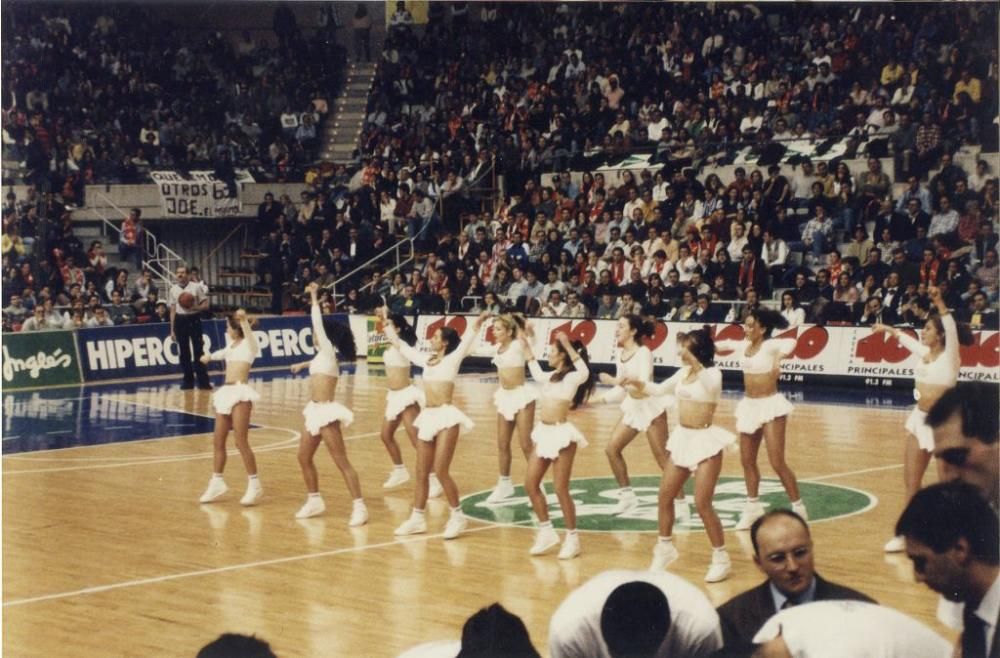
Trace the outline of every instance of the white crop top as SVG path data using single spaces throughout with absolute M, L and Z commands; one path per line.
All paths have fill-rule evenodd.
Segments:
M 589 378 L 589 369 L 582 358 L 578 358 L 573 364 L 574 369 L 566 374 L 560 381 L 554 382 L 550 380 L 555 371 L 544 372 L 536 360 L 528 361 L 528 367 L 533 378 L 538 382 L 543 384 L 541 393 L 542 397 L 568 401 L 572 401 L 578 389 Z
M 311 317 L 314 346 L 317 352 L 309 364 L 309 375 L 320 374 L 335 378 L 339 376 L 339 366 L 335 347 L 330 341 L 325 330 L 321 310 L 318 303 L 313 303 L 311 311 Z
M 394 346 L 391 346 L 383 352 L 383 362 L 385 367 L 394 367 L 409 368 L 411 364 L 410 360 L 398 349 Z
M 458 347 L 450 353 L 445 355 L 440 361 L 432 365 L 427 364 L 432 355 L 422 352 L 400 340 L 393 327 L 387 324 L 384 331 L 400 352 L 405 357 L 413 364 L 420 366 L 423 370 L 423 380 L 430 382 L 453 382 L 458 374 L 462 362 L 474 346 L 478 331 L 473 327 L 468 327 Z
M 251 331 L 249 335 L 236 343 L 230 343 L 221 349 L 211 353 L 210 358 L 213 360 L 224 360 L 228 363 L 233 362 L 252 364 L 256 357 L 259 351 L 259 347 Z
M 650 384 L 645 387 L 645 392 L 650 395 L 656 396 L 672 394 L 679 400 L 689 400 L 697 402 L 704 402 L 717 403 L 721 397 L 722 389 L 722 372 L 716 367 L 703 368 L 697 375 L 695 381 L 685 384 L 685 379 L 690 375 L 691 366 L 684 366 L 668 379 L 657 384 Z
M 626 360 L 622 360 L 623 351 L 619 351 L 616 360 L 616 379 L 626 378 L 633 380 L 652 383 L 653 375 L 653 364 L 652 353 L 646 346 L 642 345 Z M 613 386 L 602 398 L 608 402 L 618 402 L 624 399 L 628 393 L 622 386 Z
M 506 368 L 523 368 L 526 362 L 522 345 L 519 340 L 512 340 L 511 342 L 503 352 L 497 351 L 492 361 L 495 366 L 499 369 Z
M 915 382 L 952 387 L 956 385 L 961 363 L 957 328 L 953 315 L 949 313 L 940 317 L 944 329 L 945 339 L 944 350 L 932 361 L 926 363 L 925 358 L 930 352 L 930 348 L 902 331 L 898 333 L 897 341 L 913 353 L 921 357 L 914 370 Z
M 790 339 L 769 338 L 764 340 L 755 354 L 749 357 L 746 352 L 752 347 L 750 341 L 745 339 L 736 341 L 730 340 L 719 341 L 715 343 L 717 351 L 734 351 L 741 359 L 741 368 L 745 374 L 760 374 L 769 373 L 779 368 L 780 360 L 790 355 L 795 349 L 797 343 L 795 339 Z

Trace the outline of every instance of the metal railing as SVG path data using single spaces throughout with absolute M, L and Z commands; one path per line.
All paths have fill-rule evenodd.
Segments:
M 147 269 L 164 284 L 164 288 L 168 289 L 174 283 L 176 266 L 187 263 L 182 257 L 157 239 L 155 235 L 147 228 L 143 227 L 141 234 L 143 238 L 143 267 Z M 105 215 L 103 211 L 109 208 L 114 210 L 124 219 L 129 215 L 101 192 L 95 194 L 106 204 L 103 208 L 92 204 L 90 208 L 101 219 L 106 228 L 110 228 L 120 239 L 121 228 Z
M 394 264 L 387 268 L 385 274 L 390 275 L 415 260 L 414 242 L 423 232 L 426 226 L 413 237 L 402 240 L 363 263 L 334 281 L 327 287 L 336 303 L 340 302 L 345 294 L 337 292 L 337 286 L 349 280 L 362 271 L 380 261 L 387 256 L 392 256 Z M 358 290 L 363 292 L 373 285 L 369 283 Z

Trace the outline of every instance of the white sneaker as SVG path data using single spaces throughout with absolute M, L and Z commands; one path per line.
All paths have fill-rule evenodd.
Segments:
M 545 528 L 540 528 L 537 533 L 533 544 L 529 552 L 533 556 L 542 555 L 554 546 L 559 545 L 560 541 L 559 536 L 553 528 L 549 527 Z
M 654 548 L 653 560 L 650 567 L 650 571 L 662 571 L 679 558 L 679 552 L 672 542 L 670 543 L 657 542 Z
M 456 539 L 467 527 L 468 522 L 464 514 L 458 514 L 451 517 L 447 523 L 442 537 L 446 540 Z
M 394 535 L 399 536 L 403 536 L 426 533 L 427 529 L 426 521 L 423 516 L 418 516 L 412 515 L 394 531 Z
M 300 519 L 315 517 L 325 512 L 326 507 L 323 499 L 318 496 L 309 496 L 306 502 L 295 515 L 295 518 Z
M 402 485 L 410 480 L 410 475 L 405 468 L 394 468 L 390 473 L 387 480 L 382 485 L 384 489 L 390 489 Z
M 792 511 L 799 515 L 803 520 L 808 521 L 808 516 L 806 508 L 803 502 L 800 501 L 796 503 L 792 503 L 791 507 Z
M 712 562 L 704 579 L 707 583 L 715 583 L 726 579 L 731 574 L 732 566 L 730 558 L 727 553 L 717 553 L 713 552 Z
M 884 551 L 888 553 L 896 553 L 905 551 L 906 547 L 905 537 L 901 536 L 895 536 L 884 545 Z
M 367 523 L 369 516 L 366 506 L 362 504 L 354 507 L 349 522 L 349 527 L 356 527 L 361 526 Z
M 736 530 L 749 530 L 755 521 L 766 513 L 764 507 L 760 502 L 756 503 L 747 503 L 735 527 Z
M 581 547 L 578 534 L 574 533 L 567 533 L 561 549 L 558 554 L 558 559 L 563 560 L 567 560 L 572 559 L 580 555 L 581 551 Z
M 212 477 L 208 486 L 208 487 L 199 499 L 199 503 L 209 503 L 216 500 L 228 492 L 228 487 L 222 478 L 218 478 Z
M 501 480 L 485 501 L 488 504 L 495 504 L 500 502 L 513 496 L 515 492 L 514 484 L 509 480 Z
M 444 493 L 443 487 L 435 474 L 431 474 L 429 477 L 429 485 L 428 498 L 436 498 L 441 497 Z
M 620 515 L 634 510 L 638 507 L 639 503 L 637 496 L 633 493 L 622 496 L 617 505 L 612 511 L 612 515 Z
M 249 484 L 244 495 L 240 500 L 240 504 L 244 506 L 250 506 L 254 505 L 259 501 L 263 494 L 263 490 L 258 481 L 254 480 L 253 483 Z

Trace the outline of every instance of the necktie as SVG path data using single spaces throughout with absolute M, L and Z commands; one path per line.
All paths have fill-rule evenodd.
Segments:
M 781 609 L 784 610 L 798 605 L 798 602 L 791 598 L 789 598 L 782 604 Z
M 963 613 L 963 625 L 964 627 L 961 639 L 962 654 L 963 658 L 986 658 L 986 647 L 985 622 L 975 615 L 975 611 L 967 605 Z

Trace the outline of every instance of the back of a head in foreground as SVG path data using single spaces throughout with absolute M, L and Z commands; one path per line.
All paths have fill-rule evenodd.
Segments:
M 539 654 L 532 645 L 528 631 L 522 620 L 505 609 L 498 602 L 477 612 L 468 619 L 463 627 L 461 649 L 456 658 L 541 658 Z
M 196 658 L 277 658 L 276 654 L 272 651 L 268 643 L 255 637 L 230 633 L 226 633 L 202 648 L 198 653 Z
M 602 635 L 613 658 L 648 658 L 654 656 L 666 637 L 671 625 L 669 604 L 665 595 L 659 588 L 647 582 L 633 581 L 619 586 L 609 595 L 602 609 L 600 622 Z

